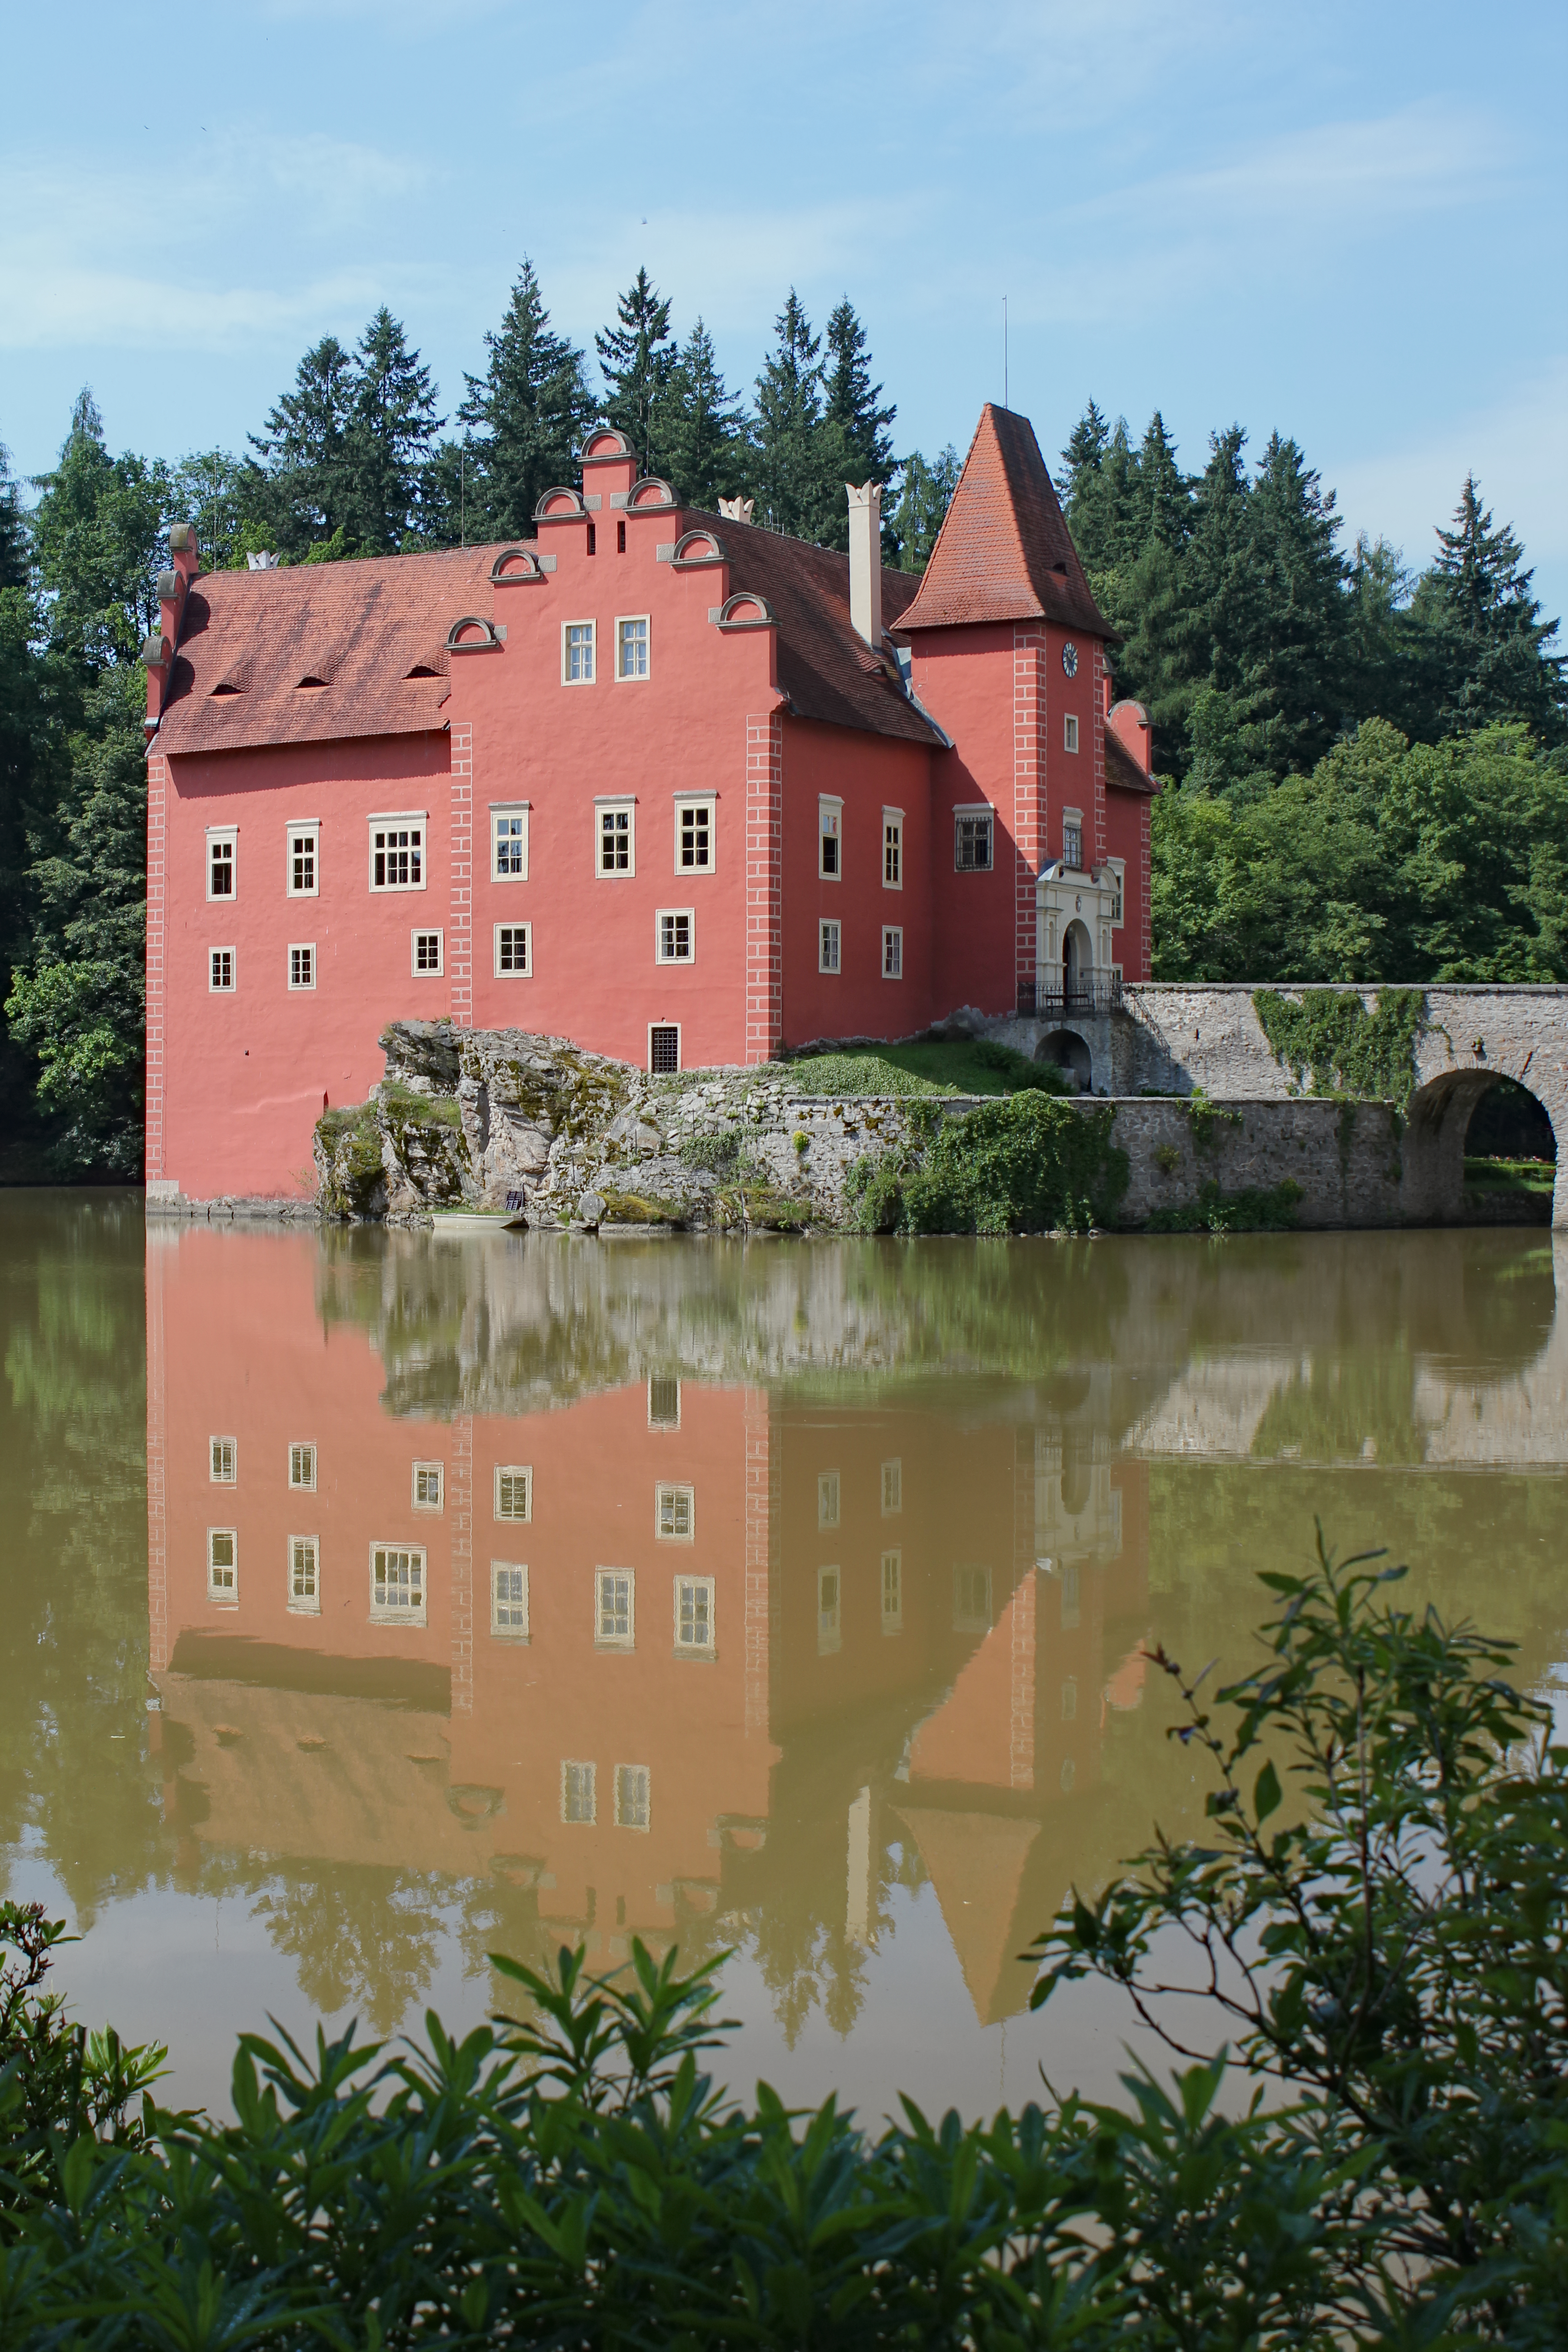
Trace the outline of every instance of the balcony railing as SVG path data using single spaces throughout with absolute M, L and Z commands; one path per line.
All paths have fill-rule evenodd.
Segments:
M 1078 978 L 1070 987 L 1056 978 L 1020 982 L 1017 1007 L 1020 1015 L 1046 1018 L 1082 1016 L 1121 1011 L 1122 1004 L 1122 982 L 1118 974 L 1100 970 Z

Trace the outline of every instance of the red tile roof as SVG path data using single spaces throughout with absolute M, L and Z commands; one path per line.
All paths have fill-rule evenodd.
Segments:
M 988 403 L 984 410 L 931 560 L 913 600 L 899 624 L 900 631 L 1043 617 L 1106 639 L 1116 635 L 1095 604 L 1029 421 Z
M 1161 789 L 1156 780 L 1146 772 L 1109 726 L 1104 732 L 1105 758 L 1105 779 L 1107 786 L 1137 792 L 1152 797 Z

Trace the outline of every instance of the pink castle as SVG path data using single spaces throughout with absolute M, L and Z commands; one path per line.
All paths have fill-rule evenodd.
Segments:
M 684 509 L 668 483 L 643 478 L 618 432 L 595 430 L 582 451 L 582 485 L 547 492 L 527 543 L 309 567 L 201 573 L 195 530 L 174 530 L 158 635 L 149 640 L 148 1181 L 169 1196 L 287 1195 L 300 1189 L 322 1108 L 362 1100 L 382 1075 L 377 1034 L 399 1017 L 542 1032 L 655 1069 L 756 1064 L 816 1038 L 911 1036 L 963 1004 L 988 1013 L 1101 1011 L 1149 968 L 1150 724 L 1139 705 L 1111 700 L 1108 640 L 1028 421 L 988 404 L 924 577 L 881 568 L 878 488 L 850 488 L 847 558 L 755 527 L 740 501 L 717 517 Z

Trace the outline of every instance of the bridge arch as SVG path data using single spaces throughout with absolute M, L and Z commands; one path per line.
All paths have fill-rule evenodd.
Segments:
M 1033 1058 L 1039 1063 L 1053 1063 L 1076 1080 L 1081 1094 L 1093 1092 L 1093 1060 L 1089 1044 L 1077 1030 L 1058 1026 L 1047 1032 L 1036 1046 Z
M 1568 1103 L 1552 1104 L 1521 1077 L 1480 1063 L 1443 1070 L 1416 1089 L 1406 1105 L 1405 1131 L 1401 1145 L 1401 1210 L 1407 1222 L 1426 1223 L 1466 1222 L 1466 1145 L 1481 1103 L 1507 1083 L 1527 1127 L 1539 1143 L 1550 1138 L 1550 1148 L 1540 1153 L 1557 1161 L 1552 1221 L 1554 1225 L 1568 1223 L 1568 1173 L 1557 1149 L 1557 1138 L 1568 1110 Z

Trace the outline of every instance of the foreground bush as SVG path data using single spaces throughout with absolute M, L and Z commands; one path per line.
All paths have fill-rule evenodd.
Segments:
M 1268 1578 L 1281 1601 L 1264 1667 L 1205 1706 L 1174 1663 L 1163 1660 L 1187 1703 L 1176 1736 L 1208 1750 L 1216 1776 L 1207 1844 L 1157 1844 L 1095 1903 L 1076 1897 L 1044 1944 L 1040 1997 L 1089 1970 L 1125 1984 L 1155 2029 L 1182 2045 L 1169 1990 L 1199 1991 L 1230 2011 L 1255 2087 L 1245 2114 L 1226 2113 L 1224 2055 L 1190 2062 L 1169 2086 L 1130 2075 L 1122 2108 L 1069 2100 L 970 2127 L 916 2110 L 873 2138 L 836 2106 L 793 2115 L 763 2085 L 750 2108 L 716 2092 L 699 2063 L 717 2042 L 710 1969 L 683 1979 L 637 1948 L 628 1981 L 593 1980 L 566 1951 L 552 1979 L 497 1958 L 532 2012 L 452 2042 L 431 2015 L 425 2051 L 240 2039 L 231 2127 L 159 2109 L 143 2086 L 163 2055 L 87 2040 L 39 1989 L 58 1929 L 32 1910 L 0 1910 L 0 1936 L 14 1953 L 0 2013 L 0 2342 L 8 2347 L 721 2346 L 1004 2347 L 1543 2347 L 1568 2339 L 1568 2100 L 1563 2090 L 1568 1751 L 1546 1745 L 1543 1713 L 1503 1681 L 1504 1646 L 1391 1607 L 1374 1569 L 1323 1561 L 1309 1579 Z M 1173 1931 L 1201 1962 L 1195 1977 L 1165 1976 Z

